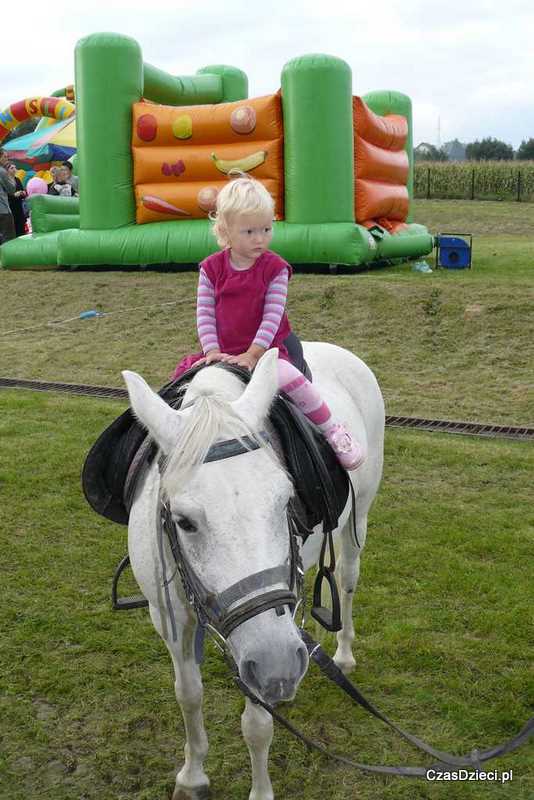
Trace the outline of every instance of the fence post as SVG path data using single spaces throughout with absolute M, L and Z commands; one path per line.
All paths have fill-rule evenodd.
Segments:
M 475 169 L 473 166 L 472 170 L 471 187 L 471 200 L 474 200 L 475 188 Z
M 431 166 L 427 167 L 427 199 L 430 199 L 430 167 Z
M 521 171 L 519 168 L 518 172 L 517 189 L 517 201 L 521 203 Z

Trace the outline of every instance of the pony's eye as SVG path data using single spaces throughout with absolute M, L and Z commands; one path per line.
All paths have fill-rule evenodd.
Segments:
M 178 526 L 185 532 L 192 533 L 197 531 L 197 527 L 189 518 L 181 516 L 177 521 Z

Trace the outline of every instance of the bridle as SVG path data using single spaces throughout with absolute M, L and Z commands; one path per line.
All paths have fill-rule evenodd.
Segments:
M 158 503 L 158 539 L 165 578 L 164 583 L 167 594 L 167 605 L 170 613 L 174 637 L 175 629 L 168 591 L 170 581 L 178 571 L 186 599 L 194 609 L 200 627 L 207 632 L 228 652 L 227 639 L 239 625 L 269 609 L 275 609 L 277 616 L 283 616 L 287 605 L 294 616 L 302 594 L 304 576 L 297 537 L 299 530 L 298 518 L 293 503 L 289 504 L 287 514 L 289 537 L 289 556 L 284 564 L 259 571 L 243 578 L 218 593 L 211 592 L 204 585 L 187 556 L 181 542 L 176 523 L 172 516 L 169 499 L 160 488 Z M 263 430 L 258 436 L 246 436 L 217 442 L 210 447 L 204 459 L 204 463 L 222 460 L 257 450 L 262 446 L 260 437 L 268 444 L 271 437 Z M 170 579 L 166 578 L 166 567 L 163 554 L 163 541 L 168 540 L 176 568 Z M 269 588 L 279 583 L 286 583 L 288 588 L 276 589 Z M 163 468 L 161 459 L 159 465 L 160 475 Z M 246 600 L 254 592 L 259 592 Z

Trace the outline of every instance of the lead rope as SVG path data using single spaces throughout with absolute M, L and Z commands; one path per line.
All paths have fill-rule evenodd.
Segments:
M 524 744 L 534 733 L 534 717 L 527 722 L 515 737 L 482 753 L 475 747 L 468 756 L 457 756 L 435 749 L 417 737 L 405 731 L 376 708 L 344 675 L 333 661 L 312 638 L 306 631 L 300 628 L 300 633 L 311 657 L 327 677 L 339 686 L 357 703 L 394 730 L 403 738 L 418 749 L 439 760 L 429 767 L 409 766 L 393 766 L 371 765 L 355 761 L 327 750 L 326 746 L 305 736 L 270 705 L 257 697 L 241 679 L 238 674 L 233 676 L 236 684 L 252 702 L 261 706 L 277 721 L 310 749 L 314 749 L 333 760 L 366 772 L 393 775 L 400 777 L 414 777 L 425 778 L 429 770 L 441 770 L 449 766 L 479 768 L 484 762 L 512 751 Z

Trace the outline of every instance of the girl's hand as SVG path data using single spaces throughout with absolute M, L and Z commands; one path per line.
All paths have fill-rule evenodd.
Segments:
M 206 356 L 200 359 L 195 363 L 199 364 L 204 363 L 207 365 L 217 361 L 226 360 L 230 358 L 230 356 L 217 350 L 214 350 L 209 352 Z
M 224 360 L 228 363 L 232 363 L 247 368 L 251 371 L 255 366 L 258 360 L 253 354 L 249 352 L 244 353 L 236 356 L 227 356 Z

